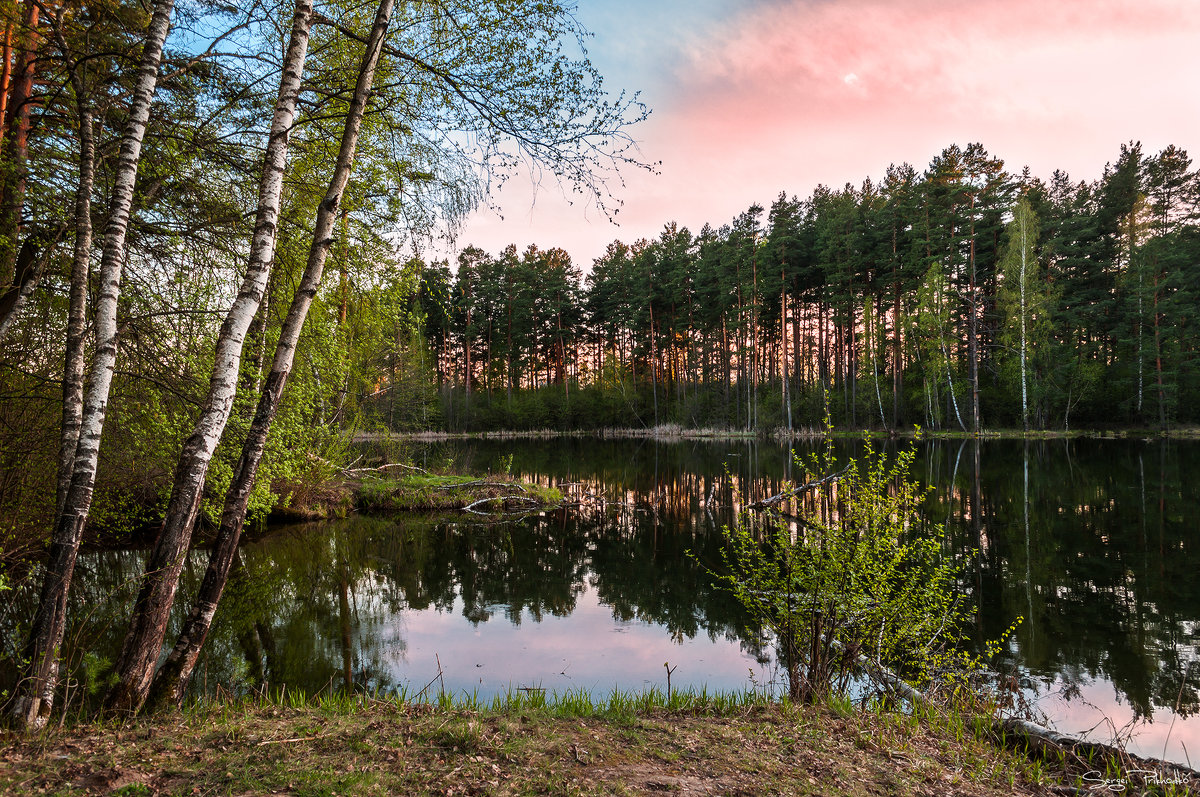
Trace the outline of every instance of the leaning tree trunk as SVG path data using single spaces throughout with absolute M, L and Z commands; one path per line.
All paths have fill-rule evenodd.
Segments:
M 0 292 L 0 339 L 3 339 L 13 325 L 25 303 L 34 290 L 61 230 L 55 231 L 46 229 L 35 233 L 25 239 L 16 257 L 12 284 Z
M 92 244 L 91 197 L 94 188 L 96 151 L 92 109 L 81 71 L 83 66 L 76 61 L 70 74 L 77 107 L 80 144 L 79 182 L 75 205 L 75 238 L 70 278 L 68 318 L 62 391 L 63 400 L 56 502 L 56 511 L 61 513 L 70 485 L 74 467 L 74 453 L 77 446 L 83 410 L 83 391 L 87 297 L 90 253 Z M 55 30 L 64 56 L 70 51 L 60 29 Z
M 200 589 L 174 647 L 154 680 L 149 699 L 151 707 L 171 701 L 178 703 L 182 700 L 201 648 L 209 629 L 235 556 L 253 484 L 265 447 L 268 433 L 293 363 L 297 343 L 308 311 L 320 285 L 342 196 L 349 178 L 359 133 L 395 0 L 381 0 L 362 62 L 353 98 L 348 113 L 336 165 L 326 194 L 318 209 L 310 252 L 299 287 L 286 315 L 276 347 L 271 370 L 265 381 L 251 426 L 225 499 L 220 527 Z M 148 682 L 156 659 L 150 659 L 147 670 L 137 674 Z
M 126 239 L 141 149 L 173 7 L 173 0 L 157 0 L 150 24 L 121 143 L 103 249 L 95 317 L 96 343 L 76 448 L 71 482 L 57 516 L 39 603 L 33 620 L 26 654 L 27 668 L 19 684 L 10 711 L 17 726 L 31 731 L 45 726 L 51 710 L 58 677 L 59 653 L 65 627 L 66 603 L 76 557 L 92 499 L 101 437 L 117 354 L 117 314 L 121 277 L 126 254 Z
M 227 423 L 237 388 L 240 361 L 246 335 L 262 302 L 273 262 L 288 147 L 306 56 L 313 11 L 313 0 L 297 0 L 292 31 L 285 59 L 260 181 L 258 206 L 248 265 L 241 288 L 220 330 L 208 395 L 194 430 L 181 451 L 164 522 L 148 560 L 128 631 L 117 666 L 118 681 L 108 695 L 107 705 L 111 710 L 136 712 L 145 699 L 160 653 L 185 554 L 189 546 L 211 458 Z

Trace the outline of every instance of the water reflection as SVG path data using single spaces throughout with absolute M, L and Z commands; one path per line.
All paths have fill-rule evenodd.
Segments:
M 243 584 L 255 584 L 252 592 L 236 592 L 219 617 L 241 635 L 254 634 L 257 643 L 246 648 L 249 669 L 268 681 L 317 688 L 334 681 L 372 689 L 402 686 L 412 693 L 441 673 L 437 687 L 489 695 L 524 686 L 610 690 L 659 682 L 663 660 L 693 659 L 692 682 L 726 690 L 746 686 L 747 666 L 757 665 L 755 645 L 743 642 L 744 616 L 726 594 L 713 588 L 702 562 L 719 560 L 719 536 L 680 525 L 667 532 L 652 513 L 599 507 L 577 511 L 567 508 L 512 524 L 448 523 L 409 517 L 363 518 L 294 528 L 244 550 Z M 702 669 L 719 660 L 724 668 Z
M 579 440 L 427 444 L 409 454 L 433 467 L 450 461 L 476 471 L 508 470 L 518 477 L 561 486 L 577 505 L 514 523 L 494 525 L 416 517 L 366 518 L 285 528 L 244 549 L 195 681 L 197 690 L 286 685 L 312 691 L 333 685 L 418 691 L 425 685 L 486 695 L 522 687 L 610 689 L 665 684 L 664 660 L 679 666 L 672 683 L 731 690 L 770 680 L 771 655 L 727 594 L 713 587 L 707 569 L 720 566 L 720 529 L 744 503 L 779 493 L 790 479 L 804 478 L 785 445 L 756 443 Z M 950 530 L 947 553 L 965 562 L 964 595 L 978 605 L 975 643 L 998 637 L 1017 615 L 1026 618 L 1003 654 L 1008 667 L 1019 667 L 1061 730 L 1084 731 L 1106 716 L 1118 726 L 1154 721 L 1134 741 L 1134 750 L 1186 761 L 1185 749 L 1200 750 L 1200 665 L 1196 665 L 1200 611 L 1197 540 L 1200 494 L 1188 487 L 1200 467 L 1200 443 L 1056 439 L 1052 441 L 930 441 L 922 444 L 915 473 L 933 486 L 925 515 Z M 82 556 L 67 655 L 78 665 L 84 648 L 115 651 L 142 554 L 125 551 Z M 5 638 L 31 611 L 33 596 L 24 593 L 0 613 Z M 203 571 L 200 557 L 184 573 L 188 591 Z M 100 661 L 76 672 L 101 672 Z M 844 442 L 846 456 L 860 445 Z

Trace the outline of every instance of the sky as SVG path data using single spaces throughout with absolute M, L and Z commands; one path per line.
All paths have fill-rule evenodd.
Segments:
M 545 182 L 535 190 L 529 177 L 514 178 L 492 197 L 502 214 L 483 208 L 466 220 L 449 255 L 472 243 L 495 255 L 507 244 L 565 248 L 585 273 L 610 242 L 655 238 L 668 221 L 698 232 L 706 222 L 718 228 L 756 202 L 768 207 L 781 191 L 806 199 L 819 183 L 837 188 L 882 178 L 889 164 L 908 162 L 920 172 L 948 145 L 978 142 L 1016 174 L 1025 166 L 1044 180 L 1059 168 L 1077 181 L 1097 179 L 1125 142 L 1141 141 L 1147 155 L 1172 144 L 1200 155 L 1200 0 L 578 0 L 578 17 L 594 35 L 588 52 L 611 91 L 639 91 L 652 116 L 631 131 L 644 161 L 656 164 L 656 174 L 627 168 L 614 192 L 622 203 L 613 223 L 594 207 L 568 202 L 565 190 Z

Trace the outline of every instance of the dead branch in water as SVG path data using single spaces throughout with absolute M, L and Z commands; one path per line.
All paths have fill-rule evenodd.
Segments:
M 481 512 L 475 509 L 478 505 L 494 501 L 507 501 L 511 500 L 534 504 L 541 503 L 535 499 L 514 495 L 500 496 L 480 499 L 465 506 L 463 510 L 474 514 L 483 515 L 493 514 L 495 513 Z
M 427 475 L 432 475 L 430 472 L 419 467 L 402 463 L 390 463 L 375 467 L 344 468 L 340 471 L 347 475 L 371 472 L 379 472 L 389 468 L 402 468 L 418 472 Z
M 786 500 L 835 481 L 842 477 L 849 471 L 850 467 L 848 466 L 840 471 L 817 480 L 808 482 L 777 495 L 747 505 L 747 509 L 760 509 L 772 507 Z

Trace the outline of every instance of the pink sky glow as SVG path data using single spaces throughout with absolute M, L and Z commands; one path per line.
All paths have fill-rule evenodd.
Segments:
M 889 163 L 909 162 L 920 171 L 946 146 L 978 141 L 1016 173 L 1025 165 L 1044 180 L 1061 168 L 1077 180 L 1097 179 L 1125 141 L 1140 140 L 1150 154 L 1171 143 L 1194 152 L 1200 130 L 1200 5 L 1192 0 L 837 0 L 682 1 L 580 0 L 579 17 L 596 34 L 588 49 L 611 87 L 639 90 L 654 114 L 634 131 L 645 160 L 660 163 L 657 175 L 627 169 L 617 227 L 580 201 L 571 206 L 557 187 L 544 185 L 534 194 L 527 179 L 515 179 L 496 196 L 505 218 L 483 209 L 468 219 L 457 240 L 495 253 L 508 244 L 564 247 L 585 272 L 610 241 L 654 237 L 672 219 L 697 232 L 706 221 L 718 227 L 755 202 L 768 206 L 781 190 L 806 198 L 819 182 L 836 187 L 882 177 Z

